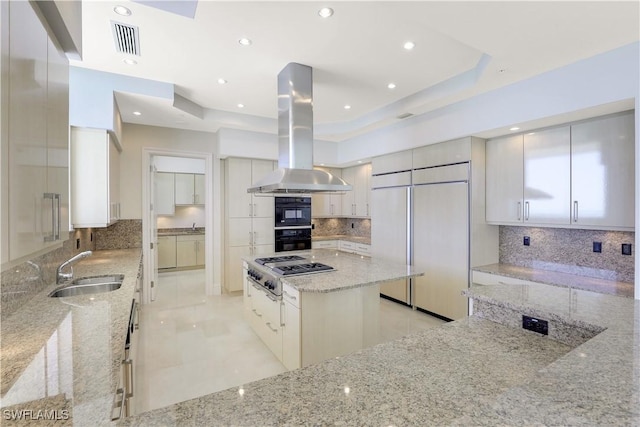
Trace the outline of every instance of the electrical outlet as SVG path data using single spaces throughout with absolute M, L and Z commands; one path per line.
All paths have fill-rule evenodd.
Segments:
M 354 226 L 354 223 L 351 223 L 351 227 L 353 230 Z
M 602 242 L 595 242 L 594 240 L 593 245 L 593 252 L 597 253 L 601 253 L 602 251 Z
M 90 236 L 90 241 L 93 242 L 93 234 L 91 231 Z
M 76 249 L 80 249 L 80 239 L 78 239 L 80 238 L 76 239 Z
M 622 254 L 625 255 L 632 255 L 632 244 L 622 244 Z
M 530 237 L 528 236 L 524 236 L 523 241 L 523 245 L 528 246 L 530 246 Z
M 522 317 L 522 327 L 527 330 L 528 330 L 545 335 L 548 335 L 548 321 L 524 315 Z

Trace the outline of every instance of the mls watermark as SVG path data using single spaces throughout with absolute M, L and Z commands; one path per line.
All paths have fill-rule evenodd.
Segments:
M 52 420 L 68 420 L 70 417 L 69 410 L 65 409 L 59 410 L 36 410 L 26 409 L 14 410 L 4 409 L 2 412 L 3 419 L 6 420 L 18 421 L 22 420 L 27 421 Z

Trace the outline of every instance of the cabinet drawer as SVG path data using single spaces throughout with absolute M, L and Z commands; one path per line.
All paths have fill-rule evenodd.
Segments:
M 356 250 L 356 244 L 352 242 L 346 241 L 340 241 L 339 246 L 340 250 L 347 252 L 355 252 Z
M 370 252 L 371 248 L 370 245 L 362 244 L 356 244 L 356 252 L 361 255 L 370 256 Z
M 300 306 L 300 294 L 298 290 L 293 288 L 293 287 L 287 285 L 283 285 L 283 299 L 288 302 L 299 308 Z
M 337 249 L 338 247 L 338 241 L 334 240 L 327 240 L 325 241 L 313 241 L 312 244 L 312 248 L 315 249 Z

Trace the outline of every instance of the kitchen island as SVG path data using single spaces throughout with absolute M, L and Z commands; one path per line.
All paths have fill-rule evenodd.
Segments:
M 424 274 L 409 266 L 377 258 L 373 259 L 336 250 L 316 249 L 316 250 L 266 254 L 244 257 L 244 297 L 245 317 L 254 331 L 281 362 L 290 370 L 320 362 L 333 357 L 345 355 L 380 342 L 378 317 L 381 283 L 418 276 Z M 278 268 L 291 268 L 305 266 L 300 274 L 300 268 L 278 272 Z M 319 267 L 327 270 L 311 272 L 307 268 Z
M 427 425 L 640 425 L 640 302 L 632 299 L 540 284 L 532 286 L 475 286 L 467 293 L 482 310 L 473 316 L 348 355 L 136 416 L 122 421 L 122 425 L 164 426 L 207 425 L 280 426 L 285 425 L 385 425 L 404 426 Z M 519 328 L 502 325 L 502 308 L 554 320 L 549 324 L 598 328 L 593 337 L 574 347 Z

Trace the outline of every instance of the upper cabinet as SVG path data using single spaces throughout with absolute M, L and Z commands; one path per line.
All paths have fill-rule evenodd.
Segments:
M 175 205 L 201 205 L 205 203 L 205 182 L 203 174 L 175 173 Z
M 342 196 L 342 216 L 349 217 L 370 217 L 370 207 L 371 181 L 371 164 L 366 164 L 342 169 L 342 179 L 352 185 L 353 189 Z
M 572 146 L 571 176 L 572 188 L 572 223 L 577 226 L 600 227 L 619 227 L 633 230 L 635 209 L 635 148 L 634 117 L 633 113 L 625 113 L 576 124 L 571 126 Z
M 71 131 L 71 168 L 72 222 L 75 228 L 106 227 L 120 219 L 120 210 L 119 163 L 120 149 L 106 130 L 81 128 L 73 127 Z
M 227 161 L 227 187 L 230 192 L 228 196 L 228 213 L 230 218 L 255 217 L 274 217 L 274 202 L 273 197 L 257 195 L 247 193 L 247 189 L 251 187 L 254 182 L 262 178 L 275 169 L 275 162 L 268 160 L 255 160 L 239 158 L 229 158 Z
M 68 128 L 68 61 L 49 35 L 29 2 L 2 2 L 2 13 L 8 20 L 3 19 L 2 31 L 2 88 L 2 122 L 3 192 L 2 229 L 8 233 L 8 243 L 3 243 L 2 262 L 17 260 L 56 245 L 68 238 Z
M 343 195 L 338 193 L 314 193 L 312 196 L 312 217 L 339 217 L 343 216 L 343 212 L 342 208 L 343 204 Z M 314 169 L 324 170 L 337 177 L 342 177 L 342 170 L 335 168 L 323 168 L 317 167 Z M 348 182 L 353 185 L 351 182 L 347 181 Z
M 175 215 L 175 174 L 168 172 L 157 172 L 155 175 L 154 184 L 156 187 L 154 192 L 155 198 L 155 203 L 154 210 L 157 215 Z
M 566 126 L 489 140 L 486 145 L 487 184 L 486 201 L 486 222 L 497 224 L 555 226 L 582 228 L 633 230 L 634 226 L 634 173 L 634 117 L 632 113 L 622 113 Z

